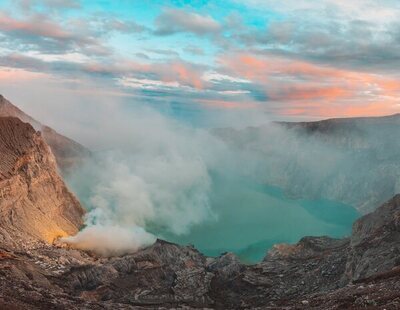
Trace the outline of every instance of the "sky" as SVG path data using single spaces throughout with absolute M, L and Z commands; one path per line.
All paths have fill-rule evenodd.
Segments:
M 120 100 L 153 107 L 177 117 L 191 121 L 199 115 L 208 116 L 234 111 L 239 119 L 251 113 L 261 114 L 277 119 L 319 119 L 323 118 L 386 115 L 400 112 L 400 2 L 396 0 L 328 0 L 312 1 L 290 0 L 281 1 L 263 0 L 156 0 L 152 1 L 102 0 L 0 0 L 0 93 L 35 113 L 41 103 L 46 107 L 42 114 L 55 113 L 58 102 L 89 102 Z

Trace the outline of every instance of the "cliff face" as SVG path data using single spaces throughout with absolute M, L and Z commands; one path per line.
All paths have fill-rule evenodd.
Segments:
M 0 117 L 14 117 L 18 118 L 24 122 L 31 124 L 35 129 L 41 131 L 45 141 L 50 147 L 56 159 L 57 164 L 63 173 L 68 173 L 69 170 L 77 166 L 90 155 L 90 151 L 78 143 L 58 133 L 51 128 L 40 123 L 19 109 L 7 100 L 0 94 Z
M 39 132 L 36 132 L 30 124 L 24 123 L 20 119 L 9 117 L 0 117 L 0 239 L 0 243 L 5 243 L 17 246 L 25 243 L 27 239 L 37 239 L 52 243 L 56 237 L 76 234 L 82 224 L 83 210 L 76 198 L 68 190 L 57 171 L 55 158 Z

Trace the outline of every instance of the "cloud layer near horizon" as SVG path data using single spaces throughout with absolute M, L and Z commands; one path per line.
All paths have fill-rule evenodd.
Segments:
M 51 101 L 50 89 L 46 92 L 46 85 L 51 84 L 78 97 L 81 92 L 96 93 L 99 89 L 109 97 L 124 97 L 145 104 L 173 107 L 174 111 L 191 110 L 257 110 L 279 118 L 297 117 L 310 118 L 381 115 L 400 112 L 400 79 L 397 69 L 400 64 L 400 6 L 397 1 L 387 0 L 377 3 L 370 0 L 342 1 L 287 1 L 283 2 L 250 0 L 246 1 L 158 1 L 150 3 L 125 2 L 110 4 L 93 1 L 64 0 L 54 1 L 37 0 L 31 1 L 14 1 L 0 1 L 0 38 L 3 43 L 0 49 L 0 90 L 3 94 L 19 101 L 26 101 L 36 89 L 30 86 L 42 83 L 42 92 Z M 25 99 L 14 90 L 19 82 L 25 89 Z

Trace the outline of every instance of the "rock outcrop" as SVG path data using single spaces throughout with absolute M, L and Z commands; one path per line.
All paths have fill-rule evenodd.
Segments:
M 90 151 L 83 146 L 76 142 L 58 133 L 53 129 L 42 124 L 25 113 L 10 102 L 1 95 L 0 96 L 0 117 L 14 117 L 18 118 L 24 122 L 31 124 L 35 129 L 41 131 L 44 139 L 51 149 L 56 159 L 58 166 L 63 173 L 68 173 L 73 168 L 77 167 L 85 159 L 90 156 Z
M 76 234 L 83 223 L 82 218 L 84 212 L 78 201 L 72 193 L 70 193 L 57 171 L 55 158 L 39 132 L 36 132 L 32 126 L 15 117 L 0 117 L 0 239 L 0 243 L 12 244 L 18 247 L 25 244 L 31 239 L 51 242 L 58 237 Z

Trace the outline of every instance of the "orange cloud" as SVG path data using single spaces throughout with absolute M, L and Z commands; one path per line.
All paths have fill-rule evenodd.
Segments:
M 371 103 L 363 104 L 362 106 L 348 105 L 342 105 L 338 106 L 332 105 L 323 106 L 319 105 L 313 106 L 291 107 L 282 109 L 281 113 L 285 115 L 298 116 L 316 116 L 325 118 L 334 117 L 351 117 L 374 116 L 381 116 L 393 114 L 399 112 L 400 108 L 398 104 L 396 109 L 396 103 L 392 102 L 392 106 L 386 102 L 373 102 Z
M 35 17 L 27 21 L 23 21 L 12 18 L 3 13 L 0 13 L 0 30 L 5 31 L 19 31 L 52 38 L 59 39 L 66 39 L 71 37 L 72 35 L 61 28 L 58 24 L 54 23 L 48 21 L 43 18 Z
M 202 89 L 203 87 L 203 82 L 201 76 L 197 71 L 192 69 L 187 66 L 186 66 L 181 63 L 176 63 L 171 65 L 170 70 L 172 70 L 175 74 L 176 80 L 182 84 L 191 86 L 197 89 Z
M 332 100 L 338 98 L 342 98 L 346 97 L 351 96 L 351 92 L 348 89 L 335 86 L 325 86 L 323 87 L 319 86 L 315 86 L 311 87 L 307 85 L 300 85 L 293 85 L 289 87 L 283 91 L 277 90 L 271 90 L 269 93 L 269 97 L 274 100 L 280 100 L 289 101 L 300 100 L 323 99 L 323 98 Z
M 391 114 L 400 111 L 400 78 L 393 76 L 384 76 L 372 73 L 337 68 L 271 55 L 257 55 L 245 53 L 223 56 L 219 61 L 223 71 L 235 77 L 248 79 L 263 89 L 268 100 L 267 104 L 279 110 L 281 114 L 331 117 L 340 116 L 363 116 Z
M 48 75 L 44 74 L 45 73 L 32 72 L 21 69 L 7 68 L 1 68 L 0 66 L 0 83 L 1 81 L 10 82 L 14 82 L 30 80 L 42 78 Z

